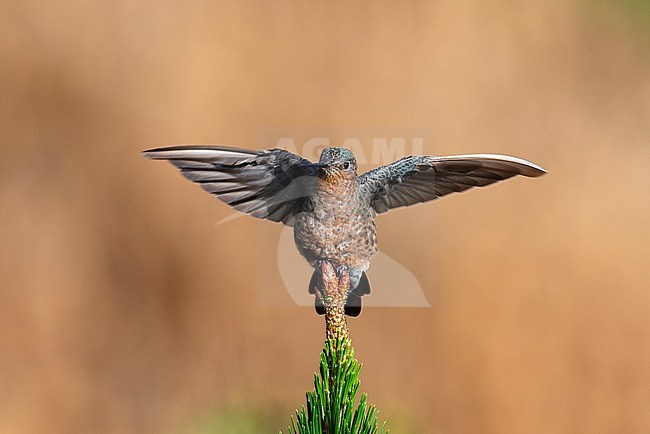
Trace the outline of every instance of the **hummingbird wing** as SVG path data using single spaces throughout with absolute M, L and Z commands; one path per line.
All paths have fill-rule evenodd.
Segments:
M 441 156 L 413 156 L 405 157 L 389 165 L 372 170 L 360 176 L 360 184 L 363 192 L 370 201 L 372 208 L 379 214 L 394 208 L 426 202 L 451 193 L 464 191 L 473 187 L 482 187 L 518 175 L 533 177 L 542 176 L 546 171 L 533 163 L 516 157 L 492 154 L 473 154 L 469 155 Z
M 295 215 L 299 213 L 306 198 L 310 195 L 317 169 L 302 166 L 308 165 L 310 161 L 288 151 L 279 149 L 260 151 L 217 146 L 205 146 L 186 145 L 147 150 L 142 153 L 146 158 L 167 160 L 179 169 L 183 176 L 199 184 L 204 189 L 237 210 L 261 219 L 266 219 L 291 225 Z

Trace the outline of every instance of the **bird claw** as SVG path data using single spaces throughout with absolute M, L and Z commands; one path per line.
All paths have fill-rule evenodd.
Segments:
M 336 273 L 334 268 L 333 266 L 329 261 L 325 260 L 320 260 L 318 264 L 321 274 L 321 278 L 325 281 L 330 281 L 334 279 L 334 277 L 337 277 L 335 273 Z
M 332 263 L 326 260 L 319 260 L 317 264 L 319 268 L 321 281 L 318 286 L 321 291 L 321 294 L 326 296 L 330 294 L 339 293 L 347 293 L 349 289 L 349 273 L 347 267 L 339 265 L 335 267 Z

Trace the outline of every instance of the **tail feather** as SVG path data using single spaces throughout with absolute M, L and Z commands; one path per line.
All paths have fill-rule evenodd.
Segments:
M 360 315 L 362 308 L 362 297 L 371 293 L 369 281 L 365 272 L 362 272 L 358 285 L 349 293 L 346 301 L 345 308 L 345 314 L 351 317 L 357 317 Z
M 361 296 L 355 294 L 352 292 L 348 295 L 344 309 L 346 315 L 352 317 L 357 317 L 360 315 L 362 308 L 362 303 Z
M 362 297 L 371 293 L 370 284 L 365 272 L 363 272 L 359 281 L 359 283 L 348 295 L 345 306 L 345 315 L 352 317 L 357 317 L 360 315 L 362 308 Z M 308 290 L 310 294 L 315 294 L 320 278 L 320 272 L 315 269 L 310 280 Z M 322 302 L 318 297 L 315 297 L 314 306 L 318 315 L 325 315 L 325 307 Z
M 320 272 L 316 269 L 313 273 L 310 280 L 308 290 L 309 294 L 315 295 L 319 280 L 320 280 Z M 325 308 L 321 300 L 316 295 L 314 305 L 316 311 L 318 315 L 325 315 Z

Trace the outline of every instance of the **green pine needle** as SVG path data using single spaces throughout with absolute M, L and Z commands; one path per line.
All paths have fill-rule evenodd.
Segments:
M 367 404 L 367 395 L 363 393 L 355 409 L 356 397 L 360 383 L 359 376 L 362 365 L 354 358 L 354 350 L 348 337 L 335 340 L 327 340 L 320 357 L 320 373 L 314 375 L 314 390 L 308 391 L 306 397 L 307 407 L 302 406 L 291 419 L 291 423 L 288 429 L 288 434 L 388 434 L 384 424 L 378 428 L 378 412 L 373 404 Z

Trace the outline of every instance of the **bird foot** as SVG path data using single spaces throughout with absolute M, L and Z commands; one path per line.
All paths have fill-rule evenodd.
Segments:
M 349 276 L 347 267 L 341 266 L 334 267 L 328 260 L 319 261 L 320 271 L 320 278 L 319 287 L 321 294 L 334 298 L 338 294 L 347 294 L 349 287 Z

